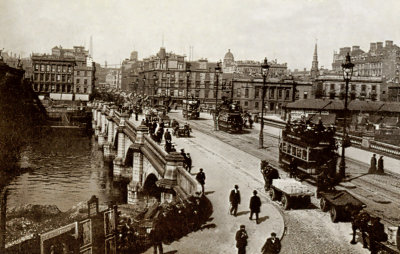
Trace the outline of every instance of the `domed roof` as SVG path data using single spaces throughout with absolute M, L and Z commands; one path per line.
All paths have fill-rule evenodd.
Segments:
M 234 61 L 234 57 L 232 53 L 231 54 L 230 49 L 227 50 L 229 51 L 225 54 L 224 59 L 224 61 L 229 60 Z

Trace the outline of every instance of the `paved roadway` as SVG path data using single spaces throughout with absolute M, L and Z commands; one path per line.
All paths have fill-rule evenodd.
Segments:
M 368 253 L 360 244 L 354 245 L 349 244 L 351 237 L 351 227 L 349 223 L 331 223 L 329 215 L 320 211 L 315 206 L 311 206 L 307 209 L 285 211 L 280 213 L 275 209 L 277 205 L 270 201 L 263 189 L 264 181 L 259 171 L 260 159 L 275 147 L 269 142 L 273 140 L 266 137 L 266 144 L 271 147 L 265 150 L 253 149 L 254 137 L 249 140 L 236 139 L 242 135 L 223 134 L 219 132 L 206 131 L 212 129 L 212 122 L 205 120 L 189 121 L 194 130 L 192 138 L 177 138 L 173 137 L 173 141 L 177 146 L 178 151 L 183 148 L 190 153 L 193 159 L 193 167 L 192 172 L 198 172 L 199 167 L 204 168 L 207 177 L 206 182 L 207 197 L 211 200 L 214 210 L 208 229 L 192 233 L 169 246 L 165 246 L 166 251 L 177 251 L 177 253 L 236 253 L 234 235 L 240 224 L 245 224 L 249 234 L 249 240 L 248 253 L 260 253 L 261 246 L 272 231 L 283 234 L 283 221 L 286 229 L 281 253 Z M 248 204 L 253 188 L 261 194 L 263 204 L 261 213 L 262 223 L 258 225 L 248 220 Z M 235 218 L 228 215 L 228 194 L 234 184 L 239 184 L 242 195 L 242 203 L 239 208 L 239 216 Z M 180 119 L 180 112 L 172 112 L 169 117 Z M 207 129 L 197 123 L 206 122 Z M 233 145 L 227 144 L 227 141 L 237 140 Z M 153 253 L 151 249 L 144 253 Z M 216 133 L 223 136 L 215 136 Z

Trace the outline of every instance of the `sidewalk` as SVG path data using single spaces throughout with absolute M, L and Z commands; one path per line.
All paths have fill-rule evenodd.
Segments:
M 164 245 L 164 252 L 175 251 L 178 253 L 233 253 L 237 252 L 235 238 L 235 234 L 241 224 L 246 225 L 246 230 L 249 236 L 248 242 L 247 253 L 260 253 L 261 248 L 268 236 L 275 231 L 280 239 L 284 232 L 284 220 L 280 212 L 277 207 L 269 201 L 263 188 L 264 182 L 260 177 L 259 166 L 259 159 L 239 150 L 216 139 L 200 132 L 194 131 L 191 138 L 179 138 L 173 137 L 172 141 L 177 145 L 176 148 L 178 152 L 183 148 L 190 153 L 193 160 L 192 174 L 195 175 L 200 167 L 204 168 L 206 176 L 206 183 L 205 188 L 207 197 L 209 198 L 213 205 L 214 210 L 209 222 L 207 229 L 191 233 L 177 241 L 169 245 Z M 260 217 L 261 224 L 256 225 L 255 220 L 249 221 L 249 201 L 253 191 L 257 190 L 262 201 Z M 229 194 L 235 183 L 238 184 L 242 200 L 238 210 L 238 217 L 229 216 Z M 144 116 L 140 116 L 138 121 L 132 121 L 135 125 L 139 125 Z M 154 253 L 152 248 L 144 253 Z

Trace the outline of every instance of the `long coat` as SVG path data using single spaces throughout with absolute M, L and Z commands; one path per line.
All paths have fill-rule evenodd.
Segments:
M 206 179 L 204 172 L 199 172 L 196 176 L 196 180 L 202 185 L 206 184 L 205 183 L 205 177 Z
M 370 168 L 368 173 L 375 173 L 376 169 L 376 165 L 377 161 L 375 157 L 372 157 L 370 163 L 370 165 L 371 163 Z
M 232 204 L 234 206 L 238 205 L 239 203 L 240 205 L 241 200 L 240 191 L 238 190 L 237 189 L 235 193 L 235 190 L 232 190 L 230 194 L 229 200 Z
M 236 232 L 236 238 L 235 236 L 236 242 L 236 247 L 238 248 L 242 248 L 247 246 L 247 240 L 248 236 L 246 231 L 244 230 L 246 229 L 241 229 Z
M 272 238 L 268 238 L 266 242 L 262 248 L 262 254 L 277 254 L 280 252 L 281 246 L 280 241 L 277 237 L 273 243 Z
M 250 210 L 255 213 L 259 213 L 260 212 L 261 202 L 261 201 L 259 197 L 254 195 L 254 196 L 251 197 L 250 202 Z

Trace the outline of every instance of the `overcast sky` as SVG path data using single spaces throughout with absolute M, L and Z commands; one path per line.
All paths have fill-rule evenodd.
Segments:
M 90 35 L 93 35 L 93 59 L 103 65 L 105 60 L 110 64 L 117 64 L 129 56 L 132 50 L 138 51 L 140 59 L 153 55 L 159 50 L 164 34 L 164 45 L 168 51 L 189 55 L 189 45 L 194 47 L 194 59 L 207 58 L 211 61 L 221 60 L 230 48 L 236 60 L 249 60 L 276 59 L 281 63 L 288 63 L 289 68 L 310 68 L 316 39 L 318 39 L 319 65 L 331 68 L 333 51 L 345 46 L 360 45 L 363 50 L 369 50 L 369 42 L 392 40 L 400 46 L 400 20 L 399 16 L 400 0 L 313 0 L 168 0 L 128 0 L 124 1 L 88 0 L 0 0 L 0 48 L 27 56 L 32 52 L 39 53 L 50 53 L 53 46 L 61 45 L 65 48 L 71 48 L 75 45 L 83 45 L 89 48 Z

